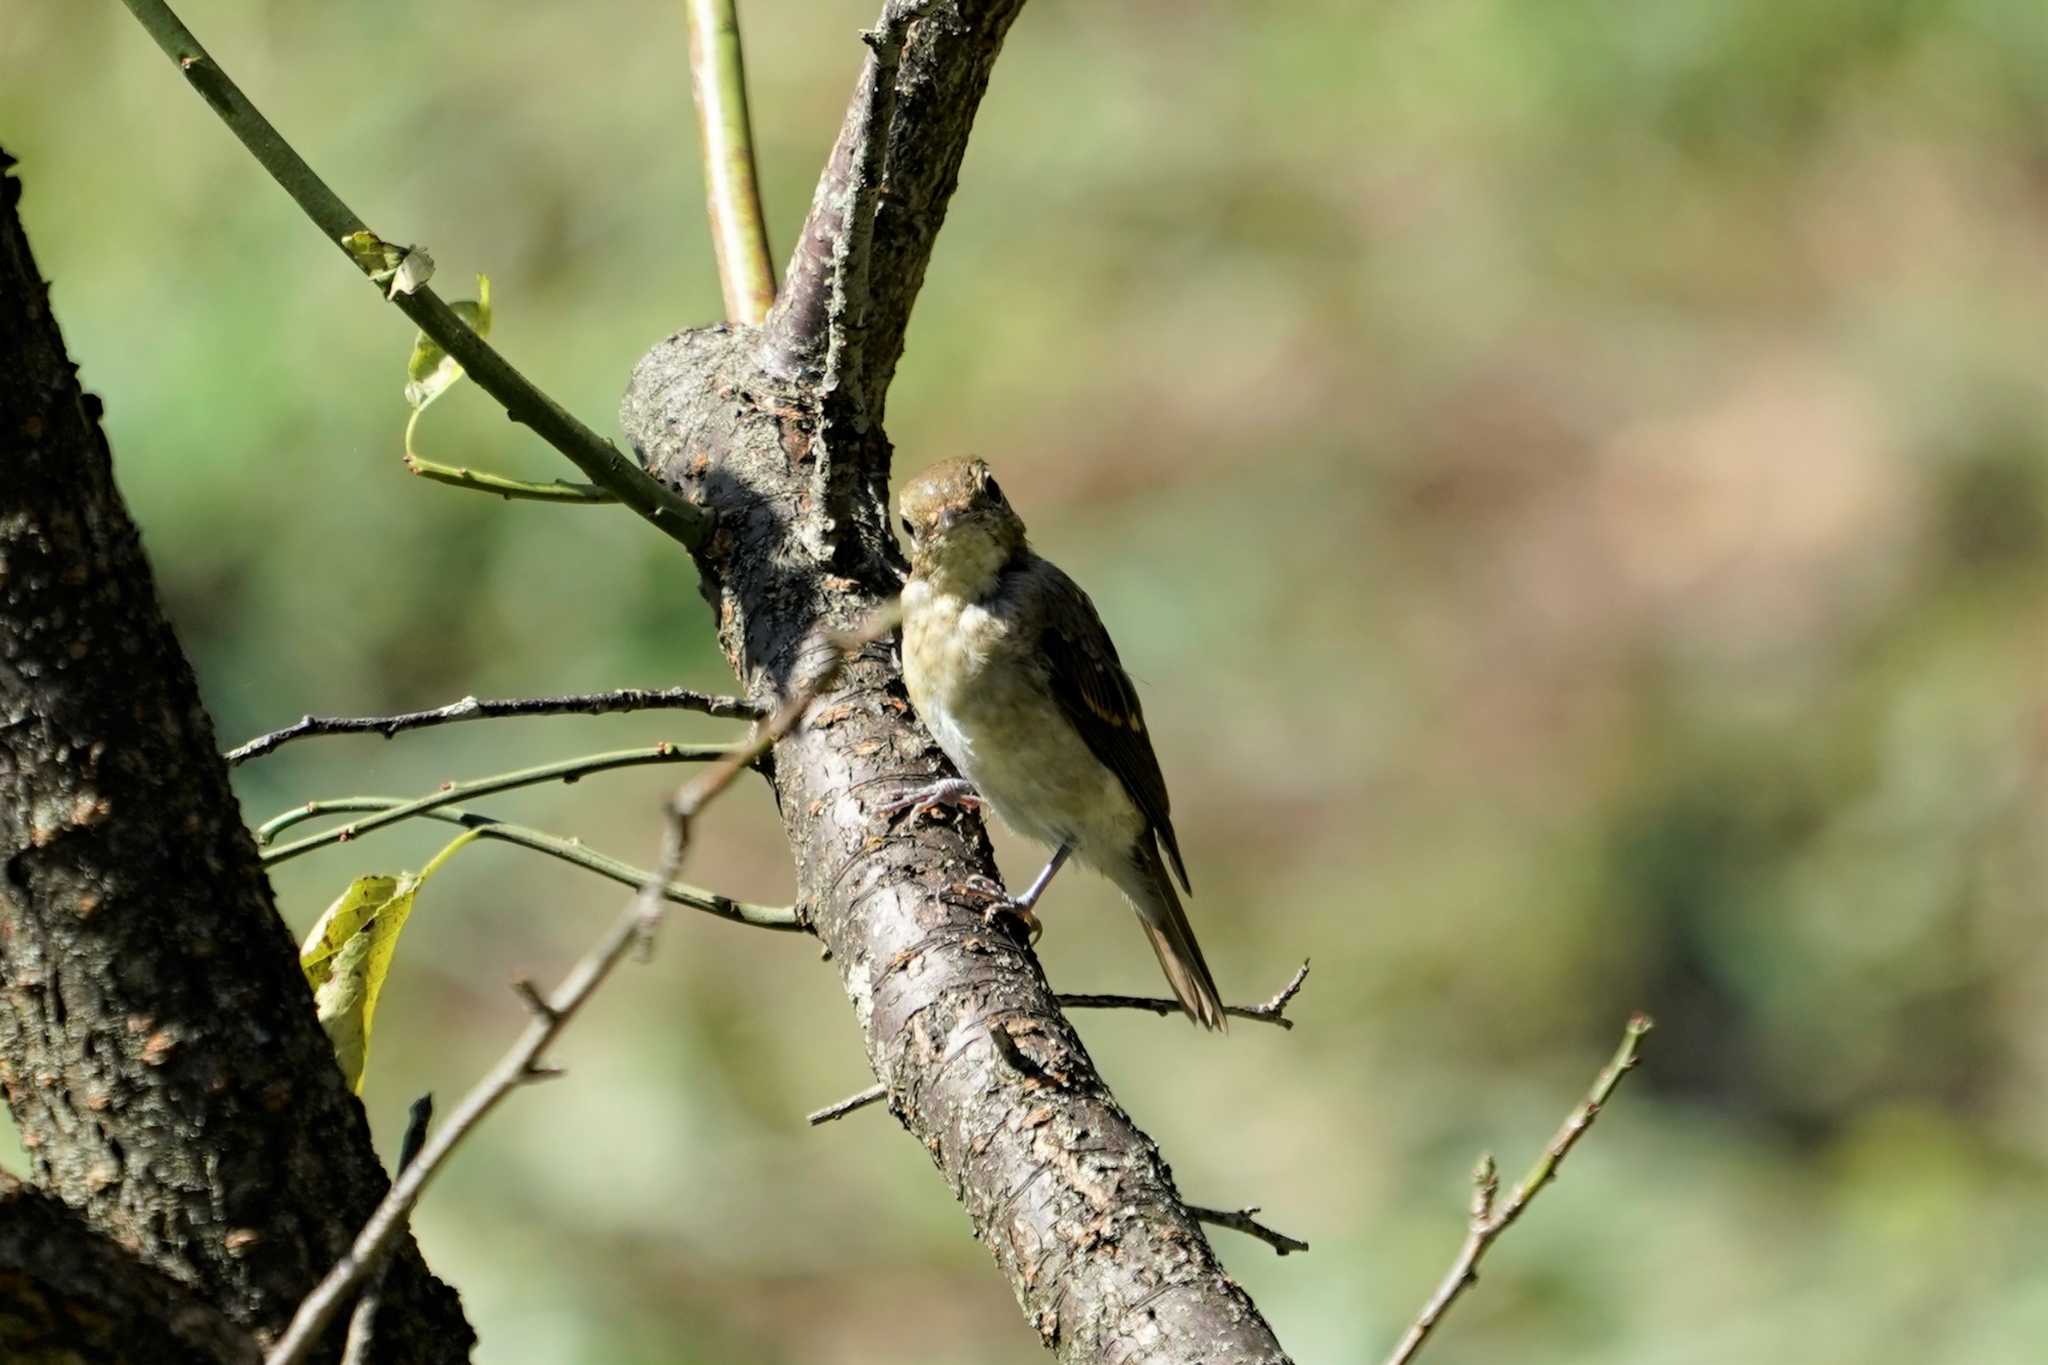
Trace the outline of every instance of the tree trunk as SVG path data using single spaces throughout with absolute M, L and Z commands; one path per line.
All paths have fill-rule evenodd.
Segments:
M 345 1088 L 234 795 L 189 666 L 161 612 L 139 541 L 115 488 L 97 400 L 80 392 L 16 212 L 21 187 L 0 155 L 0 873 L 0 1085 L 31 1154 L 37 1183 L 143 1262 L 187 1284 L 260 1339 L 284 1326 L 302 1296 L 344 1250 L 387 1186 L 358 1101 Z M 453 1292 L 430 1275 L 408 1241 L 389 1283 L 379 1359 L 398 1363 L 465 1360 L 472 1337 Z
M 121 1361 L 129 1365 L 259 1365 L 261 1357 L 255 1342 L 191 1290 L 132 1258 L 126 1251 L 85 1228 L 61 1202 L 0 1175 L 0 1359 L 16 1365 L 71 1365 L 75 1362 Z

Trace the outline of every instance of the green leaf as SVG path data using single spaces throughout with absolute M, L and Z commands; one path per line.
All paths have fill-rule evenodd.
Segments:
M 435 341 L 421 332 L 416 338 L 407 366 L 408 382 L 405 388 L 405 398 L 417 414 L 463 377 L 463 367 Z M 489 278 L 478 274 L 478 299 L 456 301 L 451 304 L 452 310 L 475 330 L 479 336 L 487 337 L 491 331 L 492 315 Z
M 347 234 L 340 239 L 341 243 L 362 270 L 373 279 L 381 283 L 391 279 L 403 261 L 409 249 L 386 241 L 367 229 L 361 229 Z
M 452 841 L 418 874 L 364 876 L 356 879 L 317 920 L 300 948 L 300 963 L 315 997 L 317 1015 L 336 1052 L 337 1060 L 352 1091 L 361 1094 L 376 1006 L 394 958 L 398 936 L 410 914 L 420 887 L 452 854 L 477 836 L 473 830 Z

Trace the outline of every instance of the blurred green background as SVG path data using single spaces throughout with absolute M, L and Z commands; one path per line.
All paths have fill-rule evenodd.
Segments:
M 889 409 L 903 472 L 963 450 L 990 458 L 1044 549 L 1091 587 L 1145 692 L 1199 892 L 1191 911 L 1228 996 L 1261 999 L 1313 956 L 1295 1033 L 1243 1025 L 1224 1040 L 1145 1016 L 1082 1019 L 1095 1058 L 1197 1202 L 1257 1205 L 1315 1250 L 1286 1260 L 1226 1231 L 1216 1244 L 1303 1362 L 1379 1359 L 1449 1262 L 1478 1150 L 1520 1172 L 1641 1006 L 1659 1017 L 1646 1066 L 1451 1319 L 1427 1358 L 1450 1362 L 2039 1361 L 2048 1335 L 2048 595 L 2048 21 L 2036 0 L 1304 1 L 1287 7 L 1034 0 L 997 68 Z M 728 680 L 687 562 L 625 512 L 501 503 L 411 480 L 398 464 L 408 330 L 265 179 L 117 5 L 9 3 L 0 18 L 0 138 L 21 163 L 26 219 L 74 356 L 105 405 L 119 473 L 225 744 L 299 716 L 433 705 L 459 696 Z M 559 1048 L 570 1080 L 518 1096 L 453 1163 L 416 1220 L 430 1263 L 462 1289 L 487 1361 L 1030 1362 L 1043 1357 L 926 1157 L 878 1110 L 814 1132 L 802 1113 L 869 1081 L 836 980 L 804 942 L 684 916 Z M 496 285 L 497 341 L 562 402 L 607 432 L 630 365 L 659 336 L 717 315 L 678 4 L 188 2 L 184 16 L 315 165 L 385 236 L 431 245 L 451 296 L 481 269 Z M 470 850 L 422 898 L 385 1000 L 365 1098 L 387 1155 L 422 1089 L 451 1104 L 521 1024 L 510 976 L 553 977 L 621 903 L 621 890 L 513 848 Z M 396 792 L 596 749 L 733 728 L 651 716 L 512 723 L 296 746 L 237 775 L 252 821 L 309 796 Z M 743 13 L 773 241 L 786 252 L 856 68 L 874 2 L 746 0 Z M 1153 961 L 1106 886 L 1076 876 L 1053 894 L 1041 956 L 1063 989 L 1155 991 Z M 480 804 L 647 859 L 668 773 L 644 770 Z M 716 809 L 688 874 L 734 895 L 785 900 L 788 858 L 758 787 Z M 465 387 L 422 422 L 426 453 L 542 478 L 567 467 Z M 421 865 L 446 831 L 408 828 L 282 867 L 277 890 L 298 930 L 356 873 Z M 998 835 L 1012 879 L 1039 854 Z

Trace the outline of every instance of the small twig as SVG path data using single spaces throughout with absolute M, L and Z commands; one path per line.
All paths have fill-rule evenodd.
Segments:
M 533 1014 L 543 1018 L 552 1018 L 553 1008 L 530 979 L 522 977 L 515 980 L 512 989 Z
M 1296 1021 L 1286 1017 L 1285 1010 L 1302 988 L 1309 973 L 1309 963 L 1305 961 L 1288 983 L 1268 1001 L 1253 1006 L 1226 1005 L 1223 1012 L 1229 1016 L 1273 1024 L 1285 1030 L 1293 1030 Z M 1164 1017 L 1184 1013 L 1184 1007 L 1178 1000 L 1160 997 L 1143 997 L 1107 994 L 1063 994 L 1058 997 L 1062 1008 L 1127 1009 L 1147 1011 Z
M 463 466 L 445 465 L 408 452 L 402 461 L 410 472 L 431 481 L 459 488 L 492 494 L 508 500 L 529 500 L 582 505 L 612 505 L 620 501 L 613 492 L 593 484 L 555 480 L 543 483 L 519 480 Z
M 1492 1244 L 1517 1219 L 1536 1194 L 1555 1177 L 1559 1164 L 1589 1129 L 1625 1074 L 1637 1064 L 1639 1040 L 1653 1027 L 1653 1020 L 1639 1012 L 1628 1021 L 1621 1043 L 1605 1068 L 1599 1073 L 1586 1099 L 1569 1114 L 1543 1153 L 1509 1195 L 1505 1204 L 1496 1207 L 1498 1177 L 1492 1157 L 1483 1155 L 1474 1170 L 1468 1234 L 1451 1267 L 1387 1361 L 1387 1365 L 1405 1365 L 1414 1358 L 1451 1305 L 1477 1278 L 1477 1267 Z
M 758 327 L 775 301 L 776 289 L 757 184 L 740 33 L 734 0 L 686 0 L 693 95 L 697 113 L 711 229 L 728 320 Z
M 646 884 L 652 872 L 590 848 L 576 840 L 450 806 L 415 813 L 420 817 L 473 829 L 483 838 L 494 839 L 550 856 L 636 889 Z M 737 923 L 779 931 L 809 932 L 810 926 L 794 905 L 773 906 L 739 900 L 671 879 L 665 893 L 667 900 Z M 391 797 L 356 797 L 307 803 L 314 815 L 388 810 L 409 804 L 407 799 Z
M 390 1262 L 386 1256 L 373 1272 L 350 1319 L 341 1365 L 369 1365 L 374 1337 L 375 1321 L 381 1305 L 382 1294 Z M 403 1136 L 396 1170 L 401 1173 L 414 1161 L 425 1142 L 433 1110 L 432 1094 L 424 1094 L 410 1108 L 407 1128 Z
M 1309 1244 L 1256 1221 L 1254 1217 L 1261 1210 L 1255 1206 L 1234 1210 L 1221 1210 L 1190 1204 L 1183 1204 L 1187 1213 L 1201 1222 L 1234 1230 L 1265 1242 L 1281 1257 L 1296 1252 L 1308 1252 Z
M 545 1075 L 537 1060 L 634 945 L 639 933 L 642 896 L 636 896 L 589 952 L 575 964 L 547 1001 L 548 1013 L 534 1015 L 510 1049 L 468 1093 L 441 1129 L 427 1142 L 415 1161 L 404 1169 L 343 1256 L 298 1307 L 289 1326 L 266 1358 L 266 1365 L 301 1365 L 342 1306 L 390 1249 L 429 1181 L 480 1121 L 512 1091 Z
M 724 760 L 681 787 L 671 802 L 661 862 L 601 940 L 574 967 L 552 995 L 528 1001 L 533 1018 L 516 1043 L 466 1097 L 448 1123 L 397 1181 L 344 1255 L 299 1306 L 288 1328 L 266 1360 L 266 1365 L 300 1365 L 347 1297 L 386 1253 L 433 1174 L 471 1129 L 513 1089 L 560 1073 L 539 1063 L 541 1054 L 622 959 L 637 946 L 644 950 L 660 920 L 665 891 L 673 881 L 689 845 L 691 819 L 794 727 L 855 651 L 891 632 L 901 616 L 893 602 L 880 609 L 857 631 L 825 636 L 832 658 L 770 718 L 747 744 L 721 751 Z
M 380 811 L 362 819 L 269 850 L 261 855 L 266 867 L 331 844 L 348 841 L 375 830 L 467 798 L 557 781 L 571 783 L 596 773 L 632 767 L 689 762 L 717 762 L 747 752 L 746 746 L 684 746 L 664 742 L 657 745 L 582 757 L 480 778 L 445 783 L 435 792 Z M 281 831 L 320 814 L 324 806 L 316 800 L 278 814 L 256 829 L 257 844 L 265 845 Z M 747 766 L 757 755 L 752 755 L 739 766 Z
M 711 516 L 661 483 L 530 382 L 429 288 L 384 290 L 379 290 L 440 346 L 516 420 L 571 460 L 589 479 L 616 494 L 622 503 L 676 540 L 694 549 L 709 535 Z M 128 8 L 213 111 L 325 235 L 374 281 L 379 276 L 369 254 L 351 248 L 351 242 L 383 243 L 290 146 L 162 0 L 124 0 Z
M 429 1092 L 415 1100 L 409 1111 L 408 1126 L 402 1138 L 397 1168 L 401 1172 L 416 1159 L 426 1140 L 433 1111 L 433 1096 Z
M 807 1125 L 818 1126 L 838 1119 L 885 1099 L 887 1094 L 886 1087 L 878 1083 L 810 1113 L 806 1117 Z
M 1133 1009 L 1147 1011 L 1164 1017 L 1181 1013 L 1183 1008 L 1178 1001 L 1163 998 L 1094 994 L 1064 994 L 1057 997 L 1062 1009 Z M 1270 1023 L 1290 1031 L 1295 1022 L 1285 1017 L 1284 1011 L 1303 987 L 1309 972 L 1309 963 L 1305 961 L 1287 983 L 1268 1001 L 1256 1006 L 1224 1006 L 1227 1015 Z M 809 1113 L 806 1117 L 807 1125 L 816 1126 L 836 1120 L 880 1101 L 886 1097 L 886 1088 L 878 1084 Z
M 761 710 L 743 699 L 680 688 L 655 689 L 623 688 L 593 693 L 519 698 L 481 699 L 471 696 L 438 708 L 384 716 L 346 717 L 306 716 L 294 724 L 252 739 L 223 755 L 231 767 L 265 755 L 287 743 L 307 737 L 372 732 L 388 739 L 402 732 L 469 720 L 564 715 L 600 715 L 655 710 L 688 710 L 720 718 L 758 719 Z
M 524 992 L 532 1019 L 515 1044 L 468 1094 L 449 1121 L 396 1180 L 346 1253 L 300 1304 L 283 1336 L 266 1358 L 266 1365 L 301 1365 L 343 1304 L 388 1252 L 432 1176 L 469 1132 L 514 1088 L 561 1073 L 539 1064 L 542 1053 L 634 946 L 647 944 L 688 846 L 692 818 L 799 722 L 821 691 L 835 679 L 852 653 L 892 631 L 900 615 L 893 603 L 877 611 L 860 630 L 826 637 L 832 658 L 764 724 L 747 744 L 719 752 L 723 761 L 681 787 L 672 800 L 661 862 L 597 945 L 578 962 L 552 995 L 544 997 L 530 987 Z M 396 809 L 371 818 L 396 817 Z

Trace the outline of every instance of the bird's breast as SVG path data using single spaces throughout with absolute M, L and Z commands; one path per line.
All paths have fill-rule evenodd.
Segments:
M 1013 621 L 983 606 L 914 581 L 904 592 L 903 661 L 909 697 L 937 743 L 1004 821 L 1025 835 L 1047 843 L 1074 841 L 1085 858 L 1097 846 L 1126 849 L 1143 821 L 1113 774 L 1096 759 L 1049 693 L 1035 654 L 1036 640 L 1017 638 Z
M 989 709 L 991 687 L 1000 687 L 1000 654 L 1008 642 L 1004 624 L 983 606 L 949 593 L 933 592 L 927 584 L 913 581 L 904 592 L 903 658 L 906 684 L 912 702 L 946 752 L 963 771 L 973 766 L 974 740 L 980 713 Z

